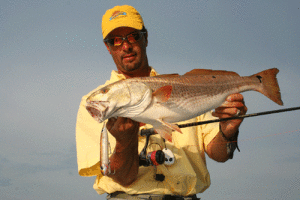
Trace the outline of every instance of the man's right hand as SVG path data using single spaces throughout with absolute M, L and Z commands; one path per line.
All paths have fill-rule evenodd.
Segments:
M 108 130 L 116 139 L 116 146 L 114 152 L 110 158 L 111 166 L 111 170 L 116 173 L 109 175 L 112 178 L 117 182 L 124 186 L 128 186 L 134 181 L 136 180 L 138 172 L 139 165 L 138 144 L 138 134 L 140 123 L 139 123 L 128 118 L 119 117 L 117 118 L 110 118 L 108 121 L 106 126 Z
M 115 137 L 118 142 L 126 142 L 126 140 L 132 140 L 132 137 L 136 137 L 137 133 L 138 134 L 140 123 L 135 121 L 128 118 L 120 117 L 116 118 L 110 118 L 107 123 L 106 126 L 109 132 Z

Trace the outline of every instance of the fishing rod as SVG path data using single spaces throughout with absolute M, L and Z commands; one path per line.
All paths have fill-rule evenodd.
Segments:
M 231 120 L 236 119 L 240 119 L 265 115 L 279 113 L 283 112 L 287 112 L 296 110 L 300 110 L 300 107 L 290 107 L 292 108 L 281 109 L 269 111 L 261 112 L 250 114 L 242 115 L 226 118 L 217 119 L 198 122 L 189 123 L 185 124 L 181 124 L 179 125 L 177 124 L 179 128 L 184 128 L 188 127 L 201 125 L 206 124 Z M 140 135 L 145 136 L 155 134 L 155 132 L 153 128 L 149 128 L 151 129 L 145 129 L 141 130 Z
M 159 164 L 156 165 L 164 163 L 165 158 L 165 154 L 161 151 L 160 150 L 158 151 L 150 152 L 151 155 L 155 154 L 155 156 L 149 156 L 147 153 L 147 149 L 149 141 L 150 136 L 156 133 L 153 128 L 149 128 L 151 129 L 143 129 L 139 132 L 141 136 L 146 136 L 146 142 L 144 147 L 139 156 L 139 162 L 140 166 L 146 166 L 153 165 L 152 163 L 151 165 L 152 158 L 156 157 L 155 158 L 154 160 Z M 194 126 L 219 122 L 236 119 L 240 119 L 265 115 L 278 113 L 291 111 L 298 110 L 300 109 L 300 107 L 292 107 L 290 108 L 283 109 L 268 111 L 255 113 L 251 114 L 234 116 L 235 117 L 224 118 L 199 122 L 196 122 L 177 125 L 180 128 L 184 128 Z

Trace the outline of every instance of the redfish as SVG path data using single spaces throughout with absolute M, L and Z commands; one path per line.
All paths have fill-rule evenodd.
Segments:
M 100 123 L 109 118 L 114 117 L 127 117 L 139 122 L 152 125 L 155 131 L 167 140 L 172 141 L 172 136 L 171 134 L 173 130 L 181 132 L 180 128 L 173 123 L 188 120 L 221 106 L 225 101 L 226 97 L 232 94 L 251 90 L 258 91 L 279 105 L 283 105 L 279 87 L 276 77 L 279 70 L 275 68 L 260 72 L 251 76 L 240 77 L 236 72 L 215 70 L 195 69 L 183 75 L 174 74 L 151 77 L 139 77 L 123 80 L 107 85 L 91 94 L 87 99 L 86 108 L 93 118 Z

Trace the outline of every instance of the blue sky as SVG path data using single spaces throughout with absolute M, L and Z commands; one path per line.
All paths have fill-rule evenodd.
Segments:
M 75 137 L 76 116 L 81 97 L 108 79 L 111 71 L 115 66 L 111 57 L 102 42 L 101 27 L 101 19 L 106 10 L 116 5 L 128 4 L 134 6 L 141 14 L 149 33 L 148 54 L 149 64 L 157 69 L 158 73 L 177 73 L 182 74 L 195 68 L 221 69 L 235 71 L 241 75 L 250 75 L 266 69 L 275 67 L 279 69 L 278 80 L 281 90 L 284 106 L 280 107 L 259 93 L 253 92 L 243 93 L 249 113 L 299 106 L 300 62 L 300 2 L 295 0 L 279 1 L 240 0 L 216 1 L 201 0 L 179 1 L 105 1 L 98 0 L 80 1 L 53 0 L 9 1 L 1 1 L 0 14 L 0 70 L 0 113 L 0 199 L 105 199 L 105 195 L 99 196 L 92 188 L 94 178 L 80 177 L 77 172 Z M 208 190 L 198 196 L 205 199 L 299 199 L 300 178 L 299 123 L 299 111 L 291 112 L 245 119 L 240 130 L 239 144 L 241 152 L 236 152 L 234 159 L 223 164 L 208 160 L 208 167 L 211 174 L 212 184 Z

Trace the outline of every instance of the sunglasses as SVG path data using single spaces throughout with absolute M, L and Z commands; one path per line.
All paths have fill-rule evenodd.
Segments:
M 138 32 L 136 33 L 132 33 L 128 35 L 125 37 L 117 37 L 105 39 L 103 41 L 109 45 L 112 46 L 118 46 L 122 45 L 123 41 L 127 39 L 128 42 L 132 44 L 137 42 L 137 41 L 141 39 L 142 35 L 146 33 L 147 32 L 142 32 L 138 33 Z

